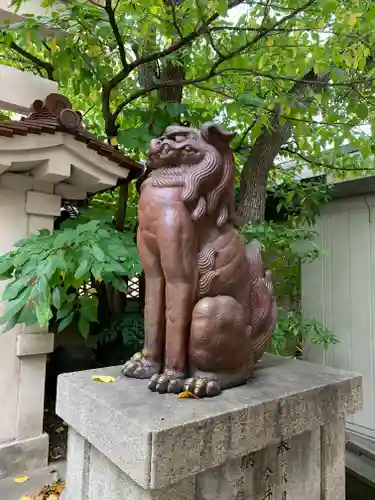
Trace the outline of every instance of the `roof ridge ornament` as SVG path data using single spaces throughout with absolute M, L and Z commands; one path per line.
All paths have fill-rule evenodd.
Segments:
M 72 132 L 80 127 L 82 122 L 82 113 L 73 110 L 71 102 L 64 95 L 57 93 L 51 93 L 43 100 L 35 100 L 31 106 L 31 112 L 26 119 L 29 120 L 35 120 L 46 119 L 60 122 L 65 128 Z

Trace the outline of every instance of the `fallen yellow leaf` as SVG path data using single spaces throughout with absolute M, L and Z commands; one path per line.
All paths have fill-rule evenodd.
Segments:
M 60 434 L 60 433 L 64 432 L 65 428 L 64 430 L 64 427 L 59 427 L 54 431 L 58 434 Z
M 57 494 L 61 494 L 63 490 L 64 490 L 66 486 L 65 487 L 65 483 L 62 483 L 55 486 L 55 491 Z
M 190 392 L 186 391 L 178 394 L 178 398 L 180 399 L 185 398 L 191 398 L 200 399 L 197 396 Z
M 24 496 L 19 499 L 21 500 L 34 500 L 30 497 L 26 497 Z
M 92 375 L 92 380 L 99 382 L 107 383 L 111 383 L 115 382 L 116 379 L 114 377 L 110 376 L 104 376 L 97 375 L 99 376 L 94 375 L 93 377 Z
M 14 482 L 19 483 L 23 483 L 29 480 L 30 478 L 27 476 L 19 476 L 14 478 Z

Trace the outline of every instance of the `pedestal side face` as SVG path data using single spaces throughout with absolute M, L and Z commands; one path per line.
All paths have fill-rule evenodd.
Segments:
M 114 384 L 102 384 L 92 381 L 93 371 L 64 375 L 59 378 L 57 412 L 67 423 L 124 472 L 144 488 L 158 489 L 226 463 L 230 460 L 238 458 L 327 425 L 335 419 L 361 407 L 361 378 L 357 375 L 318 366 L 305 362 L 267 356 L 256 371 L 254 378 L 247 385 L 227 391 L 217 398 L 201 400 L 177 399 L 175 395 L 159 395 L 150 393 L 147 389 L 147 381 L 120 379 Z M 120 368 L 108 368 L 99 372 L 115 376 L 119 375 Z
M 270 446 L 256 452 L 230 460 L 222 465 L 198 474 L 196 480 L 196 500 L 233 500 L 237 499 L 266 500 L 322 500 L 321 493 L 321 450 L 320 429 L 316 429 L 281 442 L 278 446 Z
M 311 500 L 345 500 L 345 456 L 344 419 L 338 419 L 327 426 L 303 433 L 252 453 L 236 458 L 228 460 L 223 464 L 187 478 L 161 489 L 145 489 L 137 484 L 104 455 L 70 427 L 69 432 L 67 482 L 68 486 L 64 493 L 64 500 L 111 500 L 116 499 L 127 500 L 299 500 L 307 498 Z

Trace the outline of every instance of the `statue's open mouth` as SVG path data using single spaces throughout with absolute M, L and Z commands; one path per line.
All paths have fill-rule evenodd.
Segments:
M 149 157 L 154 168 L 166 167 L 170 167 L 175 166 L 181 163 L 181 157 L 180 148 L 178 148 L 178 144 L 176 144 L 172 141 L 167 139 L 161 140 L 160 139 L 151 141 L 149 152 Z

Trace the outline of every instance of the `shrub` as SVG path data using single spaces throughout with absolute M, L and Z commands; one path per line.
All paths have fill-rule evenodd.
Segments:
M 138 275 L 141 271 L 133 232 L 118 232 L 109 221 L 91 220 L 83 223 L 76 222 L 73 226 L 53 232 L 44 229 L 39 233 L 17 243 L 14 250 L 0 257 L 0 279 L 11 279 L 4 292 L 3 300 L 7 301 L 5 312 L 0 321 L 8 329 L 19 323 L 30 325 L 38 323 L 42 327 L 47 326 L 53 318 L 56 322 L 60 331 L 67 327 L 73 320 L 77 322 L 79 330 L 85 338 L 89 333 L 91 324 L 98 321 L 98 311 L 100 307 L 100 288 L 102 284 L 109 285 L 125 293 L 127 289 L 124 277 Z

